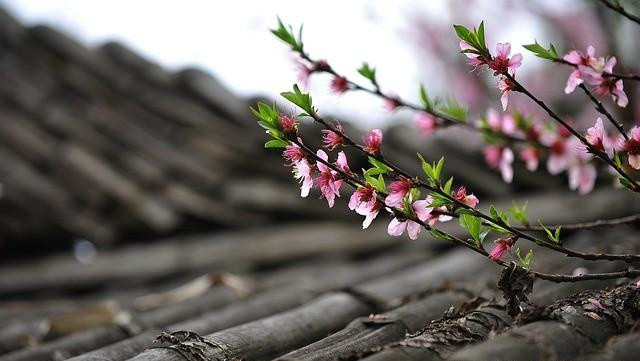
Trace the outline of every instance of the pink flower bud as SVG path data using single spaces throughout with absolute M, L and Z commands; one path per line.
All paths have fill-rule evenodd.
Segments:
M 380 152 L 381 143 L 383 139 L 383 135 L 381 129 L 373 129 L 363 138 L 364 142 L 364 150 L 371 154 L 376 154 Z
M 331 90 L 335 93 L 340 94 L 345 92 L 349 90 L 349 84 L 347 79 L 343 76 L 335 76 L 331 82 Z
M 496 261 L 500 260 L 504 254 L 506 252 L 512 248 L 514 242 L 512 238 L 509 238 L 505 239 L 499 239 L 495 241 L 496 245 L 492 251 L 490 252 L 489 256 L 488 256 L 491 260 Z

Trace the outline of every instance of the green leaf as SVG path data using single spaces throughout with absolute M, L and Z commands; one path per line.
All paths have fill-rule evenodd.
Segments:
M 369 161 L 378 171 L 379 172 L 375 174 L 384 174 L 388 173 L 391 169 L 386 165 L 377 159 L 371 156 L 367 156 Z
M 266 148 L 283 148 L 287 146 L 288 144 L 287 142 L 279 139 L 273 139 L 268 141 L 267 141 L 264 146 Z
M 543 225 L 541 221 L 538 221 L 540 226 L 542 227 L 546 234 L 548 239 L 554 243 L 557 244 L 561 244 L 560 239 L 560 231 L 561 227 L 556 227 L 555 232 L 551 232 L 547 227 Z
M 441 195 L 436 193 L 431 193 L 433 200 L 430 204 L 431 205 L 429 206 L 434 208 L 446 205 L 452 204 L 452 203 L 449 199 L 445 198 Z
M 433 168 L 424 158 L 420 153 L 416 153 L 421 163 L 421 166 L 425 174 L 430 181 L 433 181 L 434 177 Z
M 528 217 L 528 201 L 526 201 L 522 207 L 519 207 L 515 201 L 513 201 L 513 206 L 508 210 L 512 217 L 517 220 L 520 224 L 525 225 L 525 226 L 529 224 Z
M 441 231 L 435 228 L 431 228 L 430 232 L 433 237 L 446 240 L 452 240 L 452 238 L 448 235 Z
M 462 25 L 456 24 L 453 25 L 455 31 L 457 35 L 460 39 L 465 41 L 471 45 L 473 45 L 473 40 L 471 36 L 471 32 L 469 29 Z
M 293 34 L 291 27 L 289 25 L 289 29 L 286 28 L 279 17 L 277 18 L 278 24 L 278 28 L 270 30 L 274 35 L 283 41 L 288 44 L 294 49 L 298 49 L 298 44 Z
M 530 249 L 527 253 L 524 258 L 521 255 L 520 250 L 518 247 L 516 250 L 516 255 L 520 262 L 523 268 L 530 272 L 531 268 L 531 262 L 533 255 L 533 251 Z
M 293 84 L 293 92 L 282 92 L 281 96 L 298 106 L 309 114 L 315 113 L 312 104 L 312 100 L 309 94 L 301 92 L 297 84 Z
M 484 23 L 482 20 L 481 22 L 478 29 L 476 33 L 476 37 L 480 45 L 482 45 L 482 49 L 486 49 L 485 35 L 484 27 Z
M 466 107 L 459 105 L 455 99 L 450 97 L 444 104 L 440 105 L 438 109 L 439 113 L 443 114 L 447 116 L 453 120 L 460 122 L 466 122 L 468 114 Z
M 490 205 L 490 213 L 493 219 L 497 221 L 501 218 L 500 217 L 494 205 Z
M 444 166 L 444 157 L 441 157 L 437 163 L 432 167 L 433 169 L 433 173 L 434 179 L 436 183 L 439 182 L 440 177 Z
M 359 67 L 358 71 L 361 75 L 369 80 L 373 85 L 377 86 L 376 73 L 376 69 L 371 67 L 368 63 L 364 62 L 360 68 Z
M 443 188 L 443 191 L 448 194 L 450 195 L 454 177 L 450 177 L 448 181 L 445 184 Z
M 419 89 L 420 99 L 423 106 L 427 112 L 433 112 L 434 104 L 431 99 L 430 99 L 426 90 L 422 84 L 421 84 Z
M 467 230 L 470 235 L 477 245 L 481 245 L 482 239 L 480 235 L 482 222 L 480 218 L 469 214 L 461 214 L 459 219 L 461 226 Z
M 534 44 L 529 44 L 523 45 L 524 48 L 532 52 L 535 56 L 545 59 L 552 60 L 558 60 L 559 56 L 555 47 L 551 43 L 549 49 L 547 49 L 542 46 L 535 40 Z
M 621 160 L 619 154 L 615 149 L 614 152 L 614 161 L 617 166 L 617 167 L 622 168 L 622 165 Z

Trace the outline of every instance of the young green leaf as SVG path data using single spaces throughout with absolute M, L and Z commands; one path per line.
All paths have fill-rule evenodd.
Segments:
M 376 73 L 376 69 L 371 67 L 368 63 L 364 62 L 360 68 L 359 67 L 358 71 L 362 76 L 366 78 L 375 86 L 377 86 Z
M 556 49 L 553 44 L 550 43 L 549 49 L 546 49 L 535 40 L 534 44 L 529 44 L 523 45 L 524 48 L 530 51 L 538 57 L 554 61 L 560 59 Z
M 513 206 L 508 210 L 512 217 L 517 220 L 520 224 L 527 226 L 529 224 L 528 217 L 528 201 L 526 201 L 522 207 L 519 207 L 515 201 L 513 201 Z
M 287 146 L 288 144 L 287 142 L 279 139 L 272 139 L 265 143 L 264 147 L 267 148 L 283 148 Z
M 462 227 L 466 229 L 471 237 L 475 241 L 476 245 L 480 245 L 482 241 L 481 234 L 480 236 L 481 230 L 481 226 L 482 222 L 480 218 L 469 214 L 461 214 L 459 219 Z
M 293 50 L 301 52 L 303 48 L 301 39 L 302 35 L 302 26 L 300 27 L 299 34 L 299 40 L 296 39 L 293 33 L 293 30 L 290 25 L 289 28 L 285 27 L 280 18 L 277 18 L 278 24 L 278 28 L 270 30 L 275 36 L 279 38 L 283 41 L 291 46 Z
M 429 97 L 424 86 L 421 83 L 420 87 L 419 92 L 421 102 L 423 106 L 427 112 L 433 112 L 434 107 L 434 103 Z
M 369 155 L 368 159 L 370 163 L 371 164 L 377 169 L 377 173 L 374 174 L 384 174 L 388 173 L 391 169 L 386 165 L 375 158 Z
M 456 99 L 449 97 L 446 102 L 438 107 L 438 112 L 447 116 L 447 117 L 459 122 L 466 122 L 468 114 L 468 112 L 466 108 L 457 103 Z
M 516 255 L 520 262 L 523 268 L 530 272 L 531 268 L 531 262 L 533 255 L 533 251 L 530 249 L 524 257 L 524 259 L 521 255 L 520 250 L 518 247 L 516 250 Z
M 450 195 L 453 182 L 453 177 L 450 177 L 448 181 L 445 184 L 443 188 L 443 191 L 448 194 Z
M 546 234 L 548 239 L 554 243 L 557 244 L 561 244 L 560 238 L 560 234 L 561 228 L 560 226 L 556 228 L 554 232 L 551 232 L 547 227 L 543 225 L 541 221 L 538 221 L 540 226 L 542 227 Z
M 309 114 L 315 113 L 312 104 L 312 100 L 309 94 L 301 92 L 297 84 L 293 84 L 293 92 L 282 92 L 281 96 L 298 106 L 302 109 Z

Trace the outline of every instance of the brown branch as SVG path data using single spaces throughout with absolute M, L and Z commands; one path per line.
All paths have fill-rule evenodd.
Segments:
M 612 3 L 608 0 L 600 0 L 600 2 L 608 8 L 614 11 L 639 25 L 640 25 L 640 17 L 637 16 L 630 13 L 624 9 L 621 5 Z

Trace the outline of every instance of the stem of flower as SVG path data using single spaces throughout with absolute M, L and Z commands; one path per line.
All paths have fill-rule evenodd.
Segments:
M 579 86 L 595 105 L 595 109 L 602 114 L 606 116 L 609 121 L 613 124 L 622 136 L 623 136 L 625 140 L 629 140 L 629 137 L 625 131 L 623 124 L 619 122 L 610 114 L 599 100 L 590 92 L 586 86 L 582 82 Z

